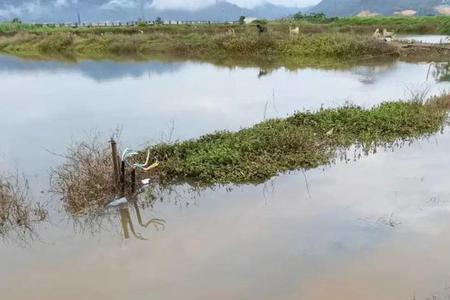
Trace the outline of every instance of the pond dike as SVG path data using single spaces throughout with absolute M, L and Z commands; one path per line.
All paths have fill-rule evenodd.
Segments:
M 405 57 L 416 57 L 439 58 L 439 60 L 446 58 L 450 59 L 450 43 L 446 44 L 417 43 L 405 43 L 393 42 L 390 44 L 397 45 L 400 56 Z

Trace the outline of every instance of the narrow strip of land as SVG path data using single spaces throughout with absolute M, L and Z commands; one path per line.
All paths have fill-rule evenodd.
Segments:
M 435 133 L 441 128 L 446 119 L 450 101 L 448 95 L 431 99 L 424 103 L 414 102 L 395 102 L 385 103 L 370 109 L 353 106 L 348 106 L 335 109 L 324 109 L 317 112 L 302 112 L 285 119 L 275 119 L 263 122 L 252 127 L 235 132 L 220 132 L 205 136 L 198 139 L 171 144 L 161 144 L 149 148 L 151 156 L 161 163 L 157 174 L 158 182 L 168 182 L 187 181 L 202 184 L 262 182 L 282 172 L 301 168 L 309 169 L 330 163 L 336 157 L 337 149 L 346 149 L 352 145 L 360 145 L 364 151 L 369 151 L 378 145 L 408 140 Z
M 246 25 L 227 24 L 197 25 L 138 25 L 131 27 L 58 28 L 21 24 L 0 24 L 0 52 L 24 57 L 61 58 L 81 59 L 85 58 L 96 59 L 112 58 L 117 59 L 142 59 L 156 57 L 195 59 L 203 60 L 235 58 L 254 59 L 260 57 L 267 59 L 303 59 L 308 57 L 345 58 L 395 57 L 419 55 L 433 57 L 450 55 L 450 46 L 422 45 L 412 45 L 405 47 L 399 43 L 389 43 L 373 38 L 372 34 L 376 28 L 387 28 L 397 33 L 450 33 L 450 17 L 423 17 L 421 18 L 346 18 L 334 20 L 325 19 L 316 23 L 310 20 L 292 20 L 268 22 L 262 21 L 258 23 Z M 293 26 L 299 30 L 292 31 Z
M 385 103 L 369 109 L 353 106 L 322 110 L 314 112 L 299 112 L 288 118 L 267 120 L 252 127 L 233 132 L 224 131 L 214 133 L 192 140 L 154 145 L 144 150 L 136 157 L 136 161 L 145 161 L 149 150 L 151 158 L 159 162 L 159 167 L 151 171 L 138 174 L 141 178 L 152 178 L 154 183 L 164 185 L 188 183 L 198 186 L 212 186 L 218 184 L 238 184 L 261 183 L 280 173 L 300 169 L 310 169 L 329 164 L 342 154 L 347 154 L 347 150 L 353 145 L 360 151 L 354 155 L 368 154 L 379 147 L 389 147 L 437 133 L 444 125 L 450 105 L 450 96 L 432 97 L 426 101 L 402 101 Z M 77 215 L 93 208 L 101 208 L 115 197 L 117 192 L 113 178 L 114 170 L 111 158 L 110 145 L 96 142 L 84 142 L 70 148 L 66 155 L 67 161 L 52 173 L 52 190 L 61 196 L 69 212 Z

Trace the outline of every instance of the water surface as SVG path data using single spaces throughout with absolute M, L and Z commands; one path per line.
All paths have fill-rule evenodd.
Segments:
M 13 239 L 0 242 L 0 287 L 2 299 L 74 299 L 318 299 L 446 299 L 450 284 L 450 184 L 450 134 L 448 130 L 424 140 L 367 156 L 357 160 L 308 171 L 282 175 L 262 185 L 216 187 L 212 190 L 193 191 L 185 185 L 158 194 L 156 200 L 142 200 L 143 208 L 130 207 L 106 212 L 104 216 L 91 219 L 74 219 L 66 215 L 56 200 L 38 192 L 48 189 L 48 169 L 62 162 L 47 150 L 63 153 L 70 142 L 81 140 L 96 130 L 106 140 L 117 126 L 123 125 L 122 146 L 137 146 L 162 140 L 194 138 L 211 131 L 225 129 L 236 130 L 271 117 L 282 117 L 300 110 L 316 110 L 322 107 L 339 106 L 349 102 L 368 107 L 387 101 L 406 98 L 426 88 L 431 96 L 449 88 L 448 64 L 408 63 L 402 62 L 371 64 L 335 69 L 262 70 L 258 68 L 225 68 L 203 63 L 122 63 L 85 61 L 78 64 L 23 61 L 8 57 L 0 57 L 0 75 L 2 115 L 0 126 L 4 129 L 0 146 L 0 169 L 9 171 L 18 169 L 29 177 L 35 199 L 47 201 L 51 210 L 50 222 L 41 225 L 34 240 L 19 244 Z M 164 220 L 164 224 L 143 225 L 153 218 Z M 141 225 L 137 213 L 141 214 Z
M 398 37 L 399 40 L 415 42 L 433 44 L 445 44 L 450 43 L 450 36 L 446 35 L 403 35 Z
M 410 98 L 412 94 L 427 90 L 429 95 L 441 93 L 450 87 L 448 64 L 408 63 L 403 62 L 372 64 L 342 69 L 317 69 L 309 68 L 290 71 L 285 69 L 263 70 L 256 68 L 225 68 L 203 63 L 188 62 L 182 63 L 124 63 L 84 61 L 78 64 L 24 61 L 8 57 L 0 57 L 0 81 L 2 90 L 1 101 L 3 116 L 0 120 L 0 127 L 9 129 L 2 133 L 3 138 L 0 148 L 0 168 L 9 170 L 20 169 L 30 175 L 39 174 L 57 161 L 56 157 L 48 152 L 64 153 L 66 146 L 73 141 L 78 141 L 97 131 L 107 137 L 118 127 L 122 128 L 123 146 L 139 147 L 151 143 L 169 140 L 194 138 L 217 130 L 234 130 L 254 124 L 268 118 L 287 116 L 301 110 L 316 110 L 322 107 L 335 107 L 350 103 L 369 107 L 382 102 Z

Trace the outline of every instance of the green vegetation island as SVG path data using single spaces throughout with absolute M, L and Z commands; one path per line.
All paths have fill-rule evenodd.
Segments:
M 221 184 L 256 184 L 261 183 L 281 173 L 301 169 L 306 170 L 328 165 L 337 159 L 351 160 L 373 152 L 380 148 L 390 148 L 435 134 L 441 130 L 447 122 L 450 105 L 450 98 L 447 94 L 426 99 L 418 98 L 407 101 L 386 102 L 368 109 L 352 105 L 309 112 L 299 112 L 287 118 L 271 119 L 238 131 L 223 131 L 210 134 L 191 140 L 157 144 L 143 150 L 134 158 L 136 163 L 146 161 L 146 157 L 159 162 L 159 166 L 148 171 L 141 171 L 136 175 L 141 179 L 150 178 L 152 183 L 165 187 L 187 183 L 195 187 L 206 187 Z M 102 208 L 117 195 L 112 175 L 114 171 L 109 144 L 95 140 L 84 141 L 69 148 L 66 155 L 67 161 L 52 173 L 52 190 L 60 195 L 68 211 L 75 215 L 91 209 Z M 348 157 L 348 149 L 355 148 L 354 156 Z

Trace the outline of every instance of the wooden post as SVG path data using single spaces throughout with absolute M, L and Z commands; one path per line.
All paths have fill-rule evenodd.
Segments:
M 125 172 L 125 161 L 122 161 L 121 164 L 121 192 L 122 196 L 125 196 L 125 188 L 126 184 L 125 181 L 126 183 Z
M 131 173 L 131 190 L 132 194 L 134 194 L 136 190 L 136 168 L 132 168 Z
M 111 139 L 112 158 L 113 168 L 114 169 L 113 172 L 114 172 L 113 177 L 114 181 L 115 189 L 118 190 L 119 182 L 119 172 L 118 165 L 119 167 L 118 159 L 117 148 L 117 144 L 115 140 L 113 139 Z

